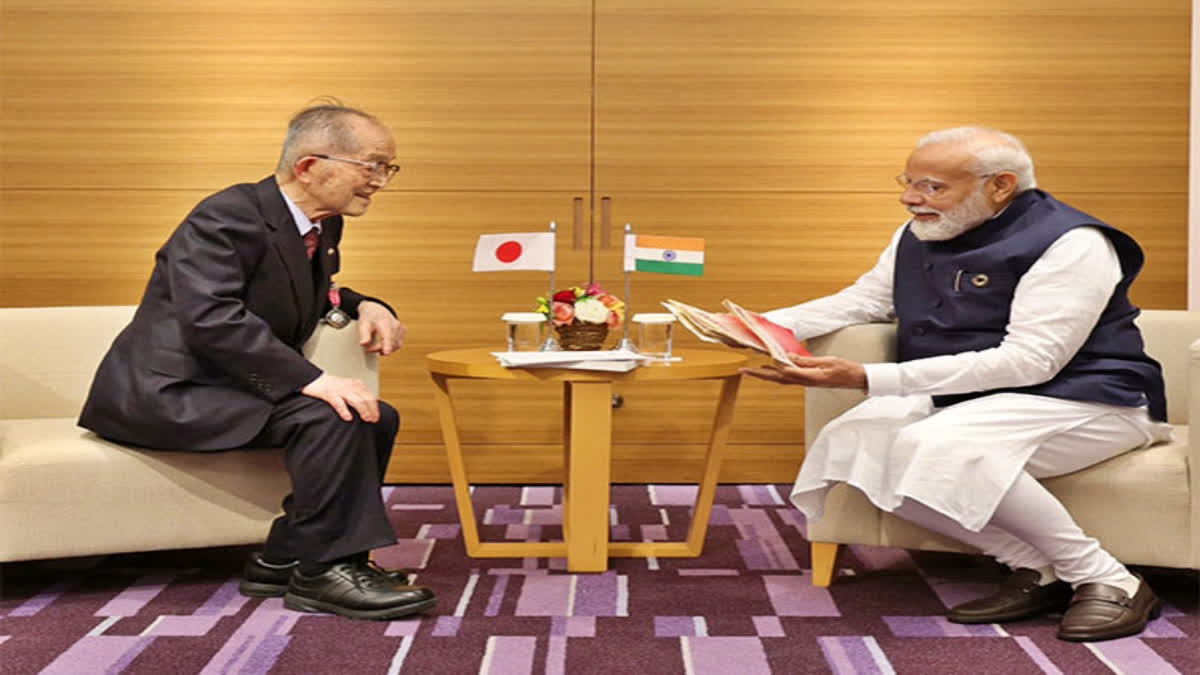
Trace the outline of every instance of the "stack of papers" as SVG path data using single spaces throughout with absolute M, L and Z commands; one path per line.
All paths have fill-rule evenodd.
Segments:
M 791 365 L 789 354 L 811 355 L 803 343 L 797 340 L 792 330 L 769 321 L 763 315 L 743 308 L 727 299 L 722 302 L 730 313 L 712 313 L 675 300 L 669 299 L 661 303 L 674 314 L 685 327 L 703 341 L 723 343 L 735 347 L 746 347 L 771 355 L 776 361 Z
M 538 367 L 619 372 L 627 372 L 634 369 L 644 357 L 629 349 L 616 350 L 525 352 L 492 352 L 503 367 L 534 368 Z

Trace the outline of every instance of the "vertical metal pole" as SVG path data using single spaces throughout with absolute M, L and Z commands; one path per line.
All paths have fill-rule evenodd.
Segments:
M 625 349 L 636 352 L 637 348 L 629 337 L 629 327 L 632 316 L 631 293 L 631 271 L 626 264 L 628 253 L 628 243 L 629 237 L 632 233 L 632 225 L 627 222 L 624 227 L 622 267 L 624 271 L 625 283 L 625 319 L 623 323 L 623 336 L 616 349 Z
M 546 323 L 546 337 L 541 346 L 540 351 L 555 351 L 559 350 L 560 346 L 554 335 L 553 326 L 553 318 L 554 314 L 553 301 L 555 282 L 555 271 L 553 268 L 549 273 L 549 284 L 547 296 L 548 312 Z M 555 269 L 557 266 L 557 237 L 556 232 L 557 226 L 555 221 L 550 221 L 549 226 L 550 232 L 554 235 L 555 255 Z

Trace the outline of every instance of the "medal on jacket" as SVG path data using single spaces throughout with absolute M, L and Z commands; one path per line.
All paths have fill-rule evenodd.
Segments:
M 334 328 L 339 329 L 346 327 L 351 321 L 350 316 L 344 311 L 340 307 L 341 302 L 340 291 L 336 283 L 331 283 L 328 293 L 328 297 L 332 307 L 322 319 L 324 323 Z

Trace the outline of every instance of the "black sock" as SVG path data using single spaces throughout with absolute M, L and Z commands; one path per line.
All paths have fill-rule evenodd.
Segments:
M 259 557 L 260 562 L 270 567 L 274 567 L 278 568 L 287 567 L 295 563 L 295 559 L 283 558 L 268 554 L 264 552 Z
M 301 561 L 299 567 L 299 571 L 306 576 L 314 576 L 322 574 L 328 570 L 334 565 L 350 562 L 364 564 L 368 562 L 369 558 L 369 551 L 364 551 L 339 558 L 326 563 Z
M 333 566 L 329 564 L 314 562 L 307 562 L 301 561 L 298 570 L 303 575 L 308 577 L 319 576 L 329 570 Z

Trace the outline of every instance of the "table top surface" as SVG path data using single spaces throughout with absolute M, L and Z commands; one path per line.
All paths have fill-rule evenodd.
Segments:
M 593 371 L 544 367 L 528 368 L 507 368 L 500 365 L 493 353 L 501 350 L 485 348 L 472 348 L 433 352 L 426 356 L 427 367 L 431 373 L 450 377 L 536 381 L 663 381 L 730 377 L 738 374 L 738 369 L 746 365 L 748 356 L 733 350 L 677 349 L 673 354 L 683 360 L 668 363 L 658 362 L 642 365 L 627 372 Z

